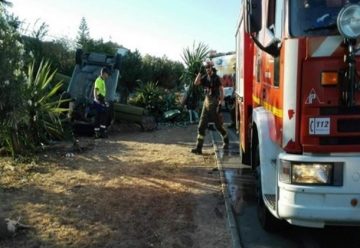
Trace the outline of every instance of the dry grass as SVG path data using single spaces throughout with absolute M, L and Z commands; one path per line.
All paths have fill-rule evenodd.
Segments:
M 153 247 L 229 247 L 229 237 L 227 233 L 225 218 L 217 218 L 213 208 L 223 209 L 218 175 L 212 175 L 208 173 L 215 165 L 212 150 L 208 149 L 207 155 L 201 156 L 192 155 L 189 151 L 196 135 L 194 126 L 183 128 L 166 128 L 150 133 L 132 132 L 112 134 L 108 140 L 81 139 L 82 146 L 92 147 L 83 153 L 75 153 L 74 157 L 66 157 L 69 148 L 65 145 L 41 155 L 41 159 L 34 163 L 14 164 L 8 160 L 2 158 L 0 168 L 0 208 L 2 216 L 16 218 L 20 215 L 24 223 L 31 225 L 33 229 L 10 240 L 0 241 L 0 247 Z

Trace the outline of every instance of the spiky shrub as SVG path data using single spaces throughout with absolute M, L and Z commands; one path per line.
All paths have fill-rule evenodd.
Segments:
M 8 1 L 1 1 L 0 4 L 0 149 L 9 153 L 14 157 L 18 155 L 27 155 L 35 150 L 38 145 L 45 143 L 50 139 L 61 137 L 62 130 L 60 120 L 60 114 L 66 110 L 59 108 L 60 101 L 54 96 L 62 84 L 49 85 L 53 78 L 55 72 L 51 72 L 49 64 L 43 62 L 36 71 L 33 64 L 29 67 L 27 75 L 24 71 L 24 66 L 25 50 L 19 33 L 17 29 L 20 23 L 17 18 L 7 14 L 4 4 Z M 28 58 L 32 56 L 27 55 Z
M 194 41 L 192 48 L 188 47 L 183 50 L 182 58 L 186 66 L 186 68 L 183 74 L 182 75 L 182 79 L 185 84 L 191 84 L 194 80 L 197 74 L 200 70 L 202 63 L 207 57 L 209 53 L 209 49 L 208 46 L 201 42 L 197 44 Z
M 173 91 L 165 90 L 164 98 L 164 102 L 163 111 L 165 111 L 173 109 L 178 108 L 177 96 L 176 95 Z
M 130 99 L 129 103 L 138 106 L 146 108 L 150 114 L 154 116 L 158 121 L 163 120 L 163 115 L 165 111 L 172 109 L 177 108 L 176 97 L 174 93 L 170 91 L 158 86 L 158 84 L 153 82 L 143 84 L 142 82 L 135 90 L 134 98 Z
M 181 77 L 182 82 L 186 85 L 188 86 L 188 90 L 187 94 L 190 95 L 195 95 L 199 97 L 200 98 L 202 94 L 202 90 L 199 86 L 195 86 L 193 83 L 197 74 L 200 72 L 200 69 L 203 62 L 207 57 L 209 53 L 209 49 L 208 46 L 201 42 L 197 44 L 194 41 L 192 48 L 188 47 L 183 50 L 182 58 L 186 66 L 186 68 Z
M 57 93 L 62 86 L 62 82 L 58 82 L 54 84 L 51 84 L 56 73 L 56 70 L 52 71 L 48 62 L 41 62 L 36 72 L 34 63 L 29 66 L 27 74 L 28 76 L 25 85 L 24 94 L 24 98 L 26 101 L 26 113 L 28 117 L 28 121 L 27 123 L 32 131 L 29 135 L 30 140 L 32 141 L 33 145 L 37 146 L 42 143 L 46 143 L 51 139 L 57 139 L 61 138 L 63 134 L 62 123 L 60 118 L 62 113 L 66 112 L 68 110 L 60 107 L 63 102 L 68 100 L 63 100 L 58 98 Z
M 164 99 L 164 91 L 162 88 L 158 87 L 157 83 L 153 82 L 148 82 L 150 83 L 140 84 L 139 86 L 135 91 L 135 95 L 131 102 L 135 105 L 146 108 L 149 112 L 149 113 L 153 115 L 158 119 L 163 111 Z
M 42 143 L 46 143 L 49 139 L 60 136 L 62 131 L 61 125 L 59 117 L 64 110 L 59 108 L 60 101 L 54 97 L 61 85 L 59 84 L 49 85 L 54 75 L 47 63 L 41 63 L 37 70 L 34 69 L 34 65 L 29 66 L 27 76 L 24 70 L 24 66 L 25 50 L 19 33 L 17 29 L 20 23 L 17 18 L 7 14 L 4 4 L 9 1 L 1 1 L 0 4 L 0 149 L 9 152 L 14 157 L 20 155 L 27 155 L 35 150 L 38 145 Z
M 20 89 L 16 92 L 21 96 L 17 98 L 17 104 L 12 106 L 12 110 L 7 112 L 8 119 L 2 120 L 0 124 L 1 128 L 0 138 L 2 147 L 6 149 L 14 157 L 21 155 L 28 155 L 34 152 L 43 143 L 47 144 L 49 140 L 61 138 L 63 133 L 62 124 L 60 116 L 68 110 L 64 108 L 60 108 L 60 104 L 66 101 L 59 99 L 56 95 L 62 84 L 60 82 L 53 85 L 49 85 L 55 75 L 55 71 L 51 72 L 50 64 L 41 62 L 37 70 L 34 70 L 34 64 L 31 64 L 28 68 L 26 80 L 20 83 Z

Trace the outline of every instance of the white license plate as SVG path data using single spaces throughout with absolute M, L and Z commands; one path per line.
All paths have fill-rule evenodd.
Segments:
M 309 134 L 312 135 L 329 135 L 330 133 L 330 118 L 309 118 Z

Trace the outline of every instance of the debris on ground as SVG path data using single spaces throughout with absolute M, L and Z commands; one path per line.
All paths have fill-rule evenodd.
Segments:
M 225 248 L 230 247 L 231 240 L 225 218 L 221 218 L 225 213 L 225 205 L 219 203 L 221 196 L 221 187 L 218 173 L 207 174 L 215 165 L 214 153 L 209 139 L 205 142 L 203 156 L 195 156 L 189 152 L 196 139 L 196 126 L 164 126 L 153 132 L 143 132 L 137 127 L 133 129 L 129 126 L 122 128 L 113 129 L 108 139 L 79 138 L 78 146 L 86 148 L 75 152 L 72 143 L 57 143 L 43 151 L 47 156 L 40 155 L 34 163 L 15 163 L 8 159 L 0 158 L 0 213 L 5 216 L 22 216 L 25 223 L 32 227 L 14 238 L 0 240 L 0 248 L 53 247 L 67 247 L 71 248 L 90 247 L 140 247 L 192 247 Z M 67 159 L 65 154 L 73 154 L 73 157 Z

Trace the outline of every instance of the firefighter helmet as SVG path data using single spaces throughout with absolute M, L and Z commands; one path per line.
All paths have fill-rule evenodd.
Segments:
M 206 62 L 205 60 L 203 64 L 204 66 L 205 67 L 213 67 L 214 65 L 214 63 L 210 60 L 206 60 Z

